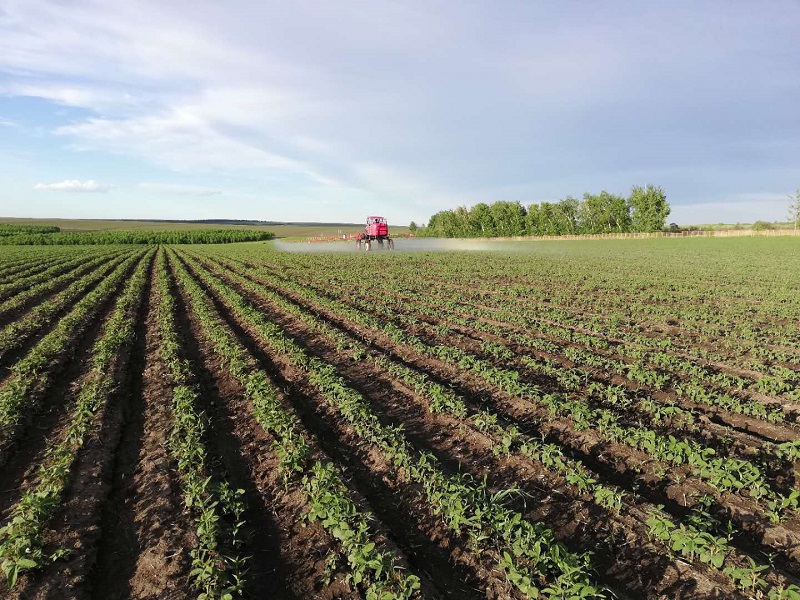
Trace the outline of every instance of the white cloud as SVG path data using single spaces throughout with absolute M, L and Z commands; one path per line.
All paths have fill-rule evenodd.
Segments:
M 161 194 L 192 196 L 208 196 L 219 195 L 223 192 L 218 189 L 200 186 L 178 184 L 154 183 L 143 182 L 138 185 L 139 188 Z
M 124 119 L 91 118 L 78 123 L 57 128 L 55 134 L 75 138 L 73 148 L 80 150 L 97 150 L 144 158 L 172 170 L 182 172 L 213 171 L 231 173 L 246 171 L 257 172 L 264 175 L 270 172 L 281 171 L 302 175 L 312 181 L 326 185 L 334 184 L 332 179 L 322 174 L 305 162 L 271 151 L 258 136 L 234 135 L 227 132 L 218 124 L 216 115 L 228 114 L 222 106 L 219 113 L 206 113 L 202 107 L 186 105 L 175 107 L 166 112 Z
M 94 180 L 89 180 L 83 181 L 75 179 L 76 180 L 65 180 L 60 182 L 50 183 L 37 183 L 34 187 L 35 190 L 49 191 L 80 192 L 89 192 L 98 193 L 107 192 L 111 186 L 101 184 Z

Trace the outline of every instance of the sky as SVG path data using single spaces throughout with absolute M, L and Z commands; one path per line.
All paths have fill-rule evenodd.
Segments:
M 424 222 L 438 210 L 497 200 L 515 200 L 527 204 L 604 191 L 627 194 L 632 186 L 650 183 L 663 187 L 673 210 L 669 220 L 683 224 L 786 220 L 790 194 L 800 187 L 800 0 L 672 2 L 556 1 L 240 1 L 0 0 L 0 217 L 214 219 L 361 222 L 367 214 L 383 214 L 393 223 Z

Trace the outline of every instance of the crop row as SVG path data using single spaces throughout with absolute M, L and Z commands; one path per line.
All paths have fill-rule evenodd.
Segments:
M 258 285 L 238 274 L 228 261 L 218 266 L 225 278 L 261 297 L 265 296 L 282 310 L 301 320 L 316 333 L 328 339 L 337 349 L 350 351 L 354 360 L 368 360 L 408 385 L 428 401 L 427 409 L 434 413 L 447 413 L 459 419 L 465 419 L 477 429 L 493 439 L 495 454 L 504 455 L 519 453 L 561 474 L 564 479 L 581 492 L 588 491 L 599 507 L 619 513 L 626 496 L 621 490 L 601 483 L 578 461 L 566 457 L 558 446 L 541 442 L 523 434 L 515 426 L 504 423 L 497 414 L 485 409 L 470 412 L 465 401 L 453 392 L 400 362 L 380 353 L 365 350 L 364 346 L 318 318 L 311 312 L 300 308 L 264 286 Z M 725 563 L 725 573 L 731 576 L 742 589 L 768 585 L 758 575 L 758 567 L 741 560 L 736 561 L 729 545 L 730 530 L 726 538 L 713 535 L 713 528 L 719 525 L 709 514 L 698 510 L 691 523 L 675 523 L 657 508 L 650 506 L 641 519 L 646 520 L 650 534 L 655 539 L 668 541 L 671 547 L 686 558 L 695 558 L 719 568 Z
M 68 423 L 61 439 L 49 446 L 38 469 L 35 484 L 25 491 L 11 512 L 8 523 L 0 529 L 0 565 L 10 586 L 14 586 L 20 574 L 37 568 L 62 556 L 65 550 L 61 549 L 49 556 L 44 555 L 42 538 L 45 527 L 61 503 L 61 497 L 69 481 L 72 466 L 95 422 L 95 417 L 113 391 L 115 386 L 114 367 L 118 364 L 120 351 L 132 341 L 153 250 L 146 255 L 138 258 L 138 264 L 92 349 L 90 370 L 81 383 L 80 393 L 71 409 Z
M 84 262 L 75 269 L 33 285 L 23 291 L 19 291 L 6 300 L 0 303 L 0 318 L 22 308 L 32 300 L 56 290 L 65 284 L 75 280 L 96 269 L 101 265 L 121 255 L 120 253 L 111 253 L 107 255 L 90 258 Z
M 78 256 L 85 255 L 93 255 L 97 252 L 93 249 L 74 253 L 58 253 L 48 252 L 41 255 L 28 256 L 21 260 L 5 264 L 0 273 L 0 285 L 4 286 L 35 275 L 58 264 L 72 260 Z
M 572 554 L 554 538 L 552 531 L 543 525 L 525 520 L 521 514 L 505 507 L 502 501 L 511 491 L 503 490 L 492 493 L 486 486 L 462 474 L 449 475 L 444 472 L 435 457 L 428 453 L 418 453 L 399 429 L 382 425 L 366 400 L 340 377 L 332 366 L 310 355 L 234 290 L 211 275 L 204 267 L 194 261 L 193 266 L 205 284 L 223 299 L 235 314 L 254 329 L 271 350 L 307 374 L 309 382 L 317 388 L 322 398 L 338 411 L 363 439 L 372 443 L 413 483 L 420 487 L 434 510 L 441 515 L 452 529 L 468 536 L 473 546 L 483 551 L 495 548 L 498 552 L 498 567 L 504 571 L 509 581 L 525 594 L 534 597 L 540 593 L 578 598 L 599 597 L 604 593 L 589 580 L 589 555 Z
M 494 326 L 472 321 L 470 330 L 467 319 L 460 320 L 458 325 L 438 321 L 429 316 L 431 327 L 422 326 L 430 336 L 458 343 L 462 347 L 472 347 L 476 355 L 491 362 L 518 370 L 521 375 L 538 381 L 549 380 L 557 384 L 553 390 L 562 390 L 588 398 L 595 404 L 611 409 L 629 420 L 644 419 L 668 433 L 684 435 L 688 432 L 699 433 L 702 428 L 721 449 L 727 445 L 731 430 L 722 428 L 715 433 L 700 425 L 711 414 L 727 424 L 741 425 L 742 417 L 734 418 L 707 406 L 713 403 L 707 395 L 705 404 L 698 404 L 673 396 L 659 394 L 656 400 L 652 393 L 632 382 L 618 386 L 610 380 L 617 369 L 611 361 L 588 352 L 570 348 L 559 350 L 547 347 L 547 352 L 532 352 L 518 343 L 525 335 L 502 337 Z M 747 428 L 779 440 L 797 440 L 797 431 L 788 427 L 762 426 L 757 420 L 746 420 L 744 424 Z M 768 413 L 764 405 L 756 401 L 745 402 L 737 400 L 736 406 L 724 405 L 734 411 L 768 417 L 770 421 L 783 421 L 783 413 L 779 410 Z M 395 319 L 411 329 L 420 329 L 420 318 L 413 313 L 404 313 L 391 309 Z M 751 447 L 749 441 L 736 446 L 736 450 L 751 456 L 756 449 Z M 777 453 L 775 445 L 765 441 L 760 444 L 760 453 Z M 627 366 L 618 374 L 630 376 L 633 371 Z M 647 369 L 639 369 L 637 375 L 648 375 Z M 566 361 L 571 359 L 576 366 L 570 366 Z M 488 333 L 479 335 L 475 330 Z
M 661 436 L 651 430 L 621 425 L 618 417 L 609 409 L 593 409 L 582 397 L 571 398 L 559 393 L 542 393 L 538 387 L 521 381 L 517 371 L 497 366 L 457 347 L 439 343 L 431 345 L 395 324 L 402 321 L 391 308 L 382 306 L 380 298 L 372 298 L 368 301 L 350 297 L 346 302 L 341 299 L 329 299 L 329 295 L 340 295 L 334 290 L 321 290 L 306 283 L 302 285 L 284 280 L 284 283 L 298 288 L 315 290 L 315 301 L 327 305 L 335 312 L 345 315 L 361 326 L 376 329 L 397 343 L 407 346 L 422 355 L 427 355 L 474 374 L 507 394 L 520 397 L 540 404 L 552 414 L 570 418 L 577 429 L 595 429 L 605 437 L 645 451 L 656 459 L 679 465 L 690 465 L 696 474 L 721 491 L 733 491 L 746 490 L 753 498 L 770 497 L 773 493 L 763 476 L 750 462 L 733 459 L 714 458 L 714 449 L 701 446 L 693 441 Z
M 14 277 L 12 281 L 6 284 L 0 285 L 0 300 L 5 300 L 34 285 L 47 281 L 51 278 L 62 274 L 80 266 L 85 262 L 85 257 L 81 256 L 80 257 L 62 258 L 56 261 L 47 268 L 23 277 Z
M 159 354 L 167 368 L 172 390 L 172 406 L 173 424 L 169 442 L 170 452 L 178 467 L 180 475 L 185 506 L 194 516 L 198 545 L 191 549 L 193 582 L 204 600 L 228 599 L 241 594 L 244 585 L 245 559 L 238 554 L 241 543 L 240 532 L 245 524 L 242 518 L 244 507 L 241 498 L 243 490 L 234 490 L 226 480 L 215 481 L 209 471 L 205 441 L 208 427 L 207 418 L 198 408 L 200 393 L 193 383 L 192 365 L 181 353 L 181 341 L 175 320 L 176 306 L 172 293 L 165 252 L 161 250 L 158 257 L 156 273 L 157 313 L 159 337 Z M 220 524 L 225 517 L 231 522 L 227 538 Z
M 575 326 L 567 326 L 558 321 L 547 318 L 547 307 L 533 313 L 507 307 L 466 305 L 461 301 L 451 300 L 434 292 L 428 296 L 404 297 L 402 305 L 426 315 L 445 315 L 455 323 L 502 336 L 524 347 L 554 355 L 561 355 L 577 364 L 593 369 L 622 375 L 634 382 L 655 390 L 673 389 L 680 395 L 701 403 L 717 406 L 730 411 L 778 422 L 785 419 L 779 407 L 769 407 L 748 397 L 747 391 L 776 395 L 794 391 L 794 373 L 784 373 L 785 369 L 771 368 L 774 374 L 761 376 L 754 380 L 740 376 L 713 371 L 695 361 L 685 359 L 657 349 L 647 349 L 628 338 L 612 345 L 606 337 L 577 331 Z M 793 399 L 792 393 L 787 393 L 787 399 Z
M 142 259 L 142 253 L 130 257 L 123 262 L 96 287 L 79 301 L 58 323 L 55 328 L 42 338 L 26 356 L 11 368 L 9 376 L 0 390 L 0 459 L 5 460 L 8 447 L 12 444 L 23 428 L 36 412 L 37 402 L 35 398 L 43 392 L 52 376 L 55 365 L 64 359 L 79 337 L 86 331 L 105 302 L 115 291 L 124 280 L 133 264 Z
M 651 455 L 679 464 L 688 462 L 691 469 L 698 475 L 723 489 L 752 491 L 746 482 L 754 477 L 761 480 L 761 488 L 766 490 L 765 509 L 751 508 L 741 514 L 739 508 L 730 516 L 741 523 L 748 524 L 754 515 L 763 510 L 770 518 L 765 522 L 777 523 L 796 509 L 798 494 L 793 492 L 787 495 L 773 494 L 755 467 L 746 461 L 728 460 L 713 457 L 713 450 L 700 447 L 696 442 L 681 441 L 672 437 L 660 438 L 652 431 L 639 427 L 622 429 L 614 425 L 613 415 L 601 411 L 596 425 L 592 425 L 592 413 L 573 403 L 578 418 L 572 425 L 576 431 L 593 431 L 596 427 L 598 433 L 609 439 L 614 433 L 617 440 L 630 445 L 637 443 Z M 457 350 L 446 346 L 427 347 L 418 340 L 409 339 L 405 333 L 390 324 L 381 324 L 385 319 L 376 319 L 367 313 L 362 313 L 338 302 L 333 301 L 294 282 L 282 281 L 282 285 L 291 288 L 312 299 L 317 306 L 325 306 L 334 314 L 343 315 L 357 324 L 360 335 L 368 331 L 378 329 L 400 344 L 421 355 L 427 355 L 450 364 L 456 371 L 471 370 L 486 382 L 512 393 L 524 394 L 534 400 L 538 391 L 520 383 L 514 374 L 476 361 L 472 358 L 465 360 L 456 360 L 452 353 Z M 717 493 L 715 507 L 720 516 L 728 514 L 728 503 Z M 547 414 L 560 414 L 545 410 L 538 425 L 555 432 L 548 422 Z M 547 402 L 553 402 L 553 395 L 539 395 Z M 761 529 L 756 529 L 753 533 L 761 538 Z M 665 469 L 658 477 L 666 475 Z M 631 432 L 630 438 L 622 437 Z M 736 501 L 735 505 L 740 506 L 742 502 Z
M 121 263 L 130 256 L 121 255 L 95 268 L 75 281 L 66 288 L 47 300 L 36 306 L 29 309 L 20 317 L 12 321 L 0 329 L 0 357 L 6 356 L 9 352 L 23 345 L 26 340 L 38 331 L 88 290 L 102 281 Z
M 610 350 L 641 362 L 647 362 L 659 368 L 671 371 L 707 385 L 712 384 L 722 390 L 729 388 L 741 391 L 748 389 L 774 395 L 784 394 L 793 390 L 796 374 L 780 365 L 768 365 L 761 363 L 751 363 L 751 369 L 755 368 L 764 372 L 754 379 L 733 373 L 725 373 L 726 364 L 719 365 L 719 361 L 726 358 L 698 345 L 684 351 L 706 357 L 702 359 L 690 355 L 676 356 L 675 345 L 670 338 L 646 335 L 640 332 L 641 326 L 624 328 L 619 325 L 600 319 L 587 319 L 585 315 L 576 311 L 553 306 L 550 302 L 534 306 L 533 299 L 487 298 L 469 291 L 462 291 L 457 299 L 450 298 L 441 290 L 433 290 L 430 296 L 454 308 L 459 307 L 485 318 L 500 319 L 506 324 L 514 325 L 524 330 L 533 327 L 562 340 L 581 344 L 596 349 Z
M 260 230 L 222 229 L 186 229 L 184 230 L 160 231 L 128 230 L 93 232 L 60 232 L 44 234 L 24 234 L 8 236 L 0 236 L 0 245 L 34 245 L 57 246 L 90 245 L 115 245 L 130 244 L 145 245 L 168 244 L 212 244 L 267 240 L 274 238 L 272 233 Z
M 226 370 L 242 384 L 252 402 L 256 420 L 274 439 L 273 449 L 280 458 L 280 467 L 286 481 L 300 486 L 312 509 L 306 518 L 319 522 L 341 546 L 341 552 L 348 565 L 352 582 L 365 588 L 368 598 L 377 600 L 412 597 L 421 584 L 416 576 L 403 573 L 389 550 L 379 546 L 370 525 L 371 515 L 363 511 L 353 502 L 338 470 L 332 463 L 315 458 L 296 418 L 282 408 L 278 390 L 263 371 L 253 367 L 253 361 L 246 350 L 227 327 L 216 312 L 210 300 L 199 286 L 176 261 L 175 270 L 178 282 L 189 299 L 190 305 L 215 353 L 223 358 Z
M 437 279 L 438 286 L 472 298 L 479 296 L 486 300 L 495 299 L 504 305 L 517 304 L 525 308 L 538 307 L 562 313 L 565 321 L 581 324 L 600 333 L 611 331 L 641 331 L 642 326 L 661 331 L 670 331 L 678 325 L 680 337 L 653 336 L 650 343 L 666 348 L 683 347 L 688 351 L 715 357 L 719 345 L 739 354 L 750 354 L 758 361 L 790 356 L 778 349 L 782 343 L 797 348 L 787 329 L 776 327 L 773 320 L 781 316 L 789 318 L 796 313 L 797 305 L 789 290 L 763 281 L 758 281 L 769 293 L 759 292 L 758 286 L 746 286 L 737 281 L 711 282 L 708 289 L 698 293 L 698 272 L 691 274 L 693 284 L 681 287 L 674 284 L 662 285 L 663 290 L 657 291 L 651 277 L 643 276 L 647 291 L 646 302 L 630 292 L 637 289 L 637 283 L 629 271 L 625 272 L 626 281 L 616 290 L 597 280 L 585 285 L 586 291 L 579 285 L 563 283 L 570 280 L 569 272 L 528 282 L 519 280 L 521 268 L 513 268 L 514 284 L 491 288 L 491 281 L 497 277 L 497 265 L 493 265 L 493 272 L 487 273 L 485 279 L 490 285 L 477 288 L 454 272 Z M 725 290 L 734 286 L 737 299 L 745 302 L 719 302 Z M 571 271 L 578 277 L 574 281 L 586 281 L 586 274 L 577 274 L 585 265 Z M 714 345 L 706 347 L 693 343 L 697 340 L 713 340 Z M 752 309 L 753 304 L 758 305 L 758 311 Z
M 783 421 L 783 412 L 773 409 L 769 413 L 761 402 L 740 400 L 728 395 L 708 395 L 705 389 L 693 383 L 680 388 L 681 392 L 693 391 L 692 400 L 705 400 L 706 404 L 696 404 L 675 395 L 665 396 L 662 392 L 656 402 L 641 386 L 642 382 L 652 384 L 652 379 L 663 380 L 664 376 L 640 365 L 621 364 L 590 352 L 572 347 L 561 348 L 550 341 L 532 337 L 527 333 L 510 333 L 494 324 L 465 316 L 453 317 L 440 303 L 428 308 L 422 303 L 393 301 L 387 304 L 383 299 L 386 295 L 375 303 L 382 307 L 383 314 L 413 329 L 422 329 L 443 339 L 460 341 L 460 345 L 480 345 L 476 351 L 492 362 L 515 367 L 523 374 L 533 374 L 536 379 L 549 378 L 558 383 L 558 389 L 580 394 L 615 411 L 626 414 L 630 419 L 639 416 L 658 424 L 668 432 L 679 434 L 684 430 L 698 432 L 700 419 L 706 419 L 704 412 L 708 411 L 727 422 L 739 423 L 736 419 L 727 418 L 716 409 L 704 408 L 708 404 L 720 404 L 733 411 L 763 416 L 772 421 Z M 778 440 L 793 440 L 798 437 L 793 430 L 763 427 L 755 420 L 746 421 L 747 427 L 770 436 L 778 435 Z M 615 372 L 631 378 L 627 391 L 624 386 L 610 384 L 610 379 Z M 717 435 L 719 447 L 726 445 L 726 440 Z M 744 452 L 751 453 L 750 447 L 739 446 Z M 573 368 L 568 361 L 575 363 Z M 720 434 L 726 437 L 728 432 Z
M 712 370 L 694 360 L 678 357 L 659 348 L 641 347 L 649 342 L 659 342 L 641 334 L 622 332 L 606 325 L 602 329 L 602 334 L 587 328 L 589 324 L 581 324 L 580 316 L 547 303 L 532 304 L 530 299 L 498 302 L 484 301 L 487 305 L 466 299 L 476 297 L 470 290 L 460 290 L 454 298 L 447 288 L 431 288 L 429 284 L 389 277 L 373 285 L 376 295 L 392 299 L 394 309 L 413 310 L 415 315 L 432 315 L 440 319 L 444 314 L 453 322 L 506 337 L 523 346 L 557 355 L 592 368 L 622 375 L 635 382 L 656 390 L 674 387 L 678 394 L 697 402 L 718 406 L 724 409 L 774 421 L 783 421 L 783 415 L 779 408 L 769 407 L 746 397 L 741 398 L 727 390 L 741 393 L 751 388 L 753 392 L 775 395 L 786 394 L 791 401 L 797 392 L 798 377 L 795 372 L 780 366 L 763 367 L 769 374 L 760 376 L 754 381 L 744 377 Z M 327 285 L 346 285 L 350 274 L 346 271 L 340 274 L 323 276 Z M 617 359 L 615 355 L 623 356 L 624 360 Z

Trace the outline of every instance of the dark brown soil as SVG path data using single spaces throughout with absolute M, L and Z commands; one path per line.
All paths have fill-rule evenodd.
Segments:
M 130 367 L 132 355 L 143 353 L 144 319 L 138 318 L 138 347 L 126 348 L 116 359 L 113 368 L 114 377 L 122 384 L 95 417 L 96 427 L 79 453 L 72 470 L 73 474 L 60 505 L 43 536 L 45 555 L 50 555 L 58 549 L 67 549 L 67 555 L 22 578 L 14 589 L 6 592 L 9 598 L 30 599 L 88 598 L 91 594 L 89 574 L 97 561 L 99 544 L 103 534 L 102 523 L 103 506 L 112 490 L 113 466 L 124 426 L 127 407 L 131 393 L 140 385 L 141 373 Z M 146 309 L 147 290 L 138 312 Z
M 59 283 L 56 287 L 34 295 L 26 299 L 24 304 L 13 310 L 9 310 L 0 312 L 0 327 L 3 327 L 28 312 L 34 305 L 38 305 L 47 301 L 80 279 L 112 264 L 116 264 L 125 259 L 119 255 L 115 255 L 93 260 L 89 264 L 79 265 L 75 269 L 68 273 L 69 277 L 65 280 Z
M 709 580 L 702 569 L 688 570 L 664 556 L 663 550 L 649 546 L 643 521 L 608 514 L 570 488 L 562 479 L 546 471 L 538 464 L 518 457 L 502 459 L 494 456 L 488 439 L 457 420 L 443 416 L 433 416 L 423 408 L 424 400 L 366 361 L 356 363 L 327 346 L 301 323 L 269 303 L 250 296 L 252 301 L 299 342 L 325 361 L 336 366 L 354 388 L 371 401 L 374 409 L 390 425 L 403 424 L 406 435 L 416 446 L 434 452 L 452 472 L 467 470 L 479 480 L 487 477 L 493 491 L 520 486 L 523 493 L 517 509 L 527 513 L 530 518 L 545 522 L 574 550 L 596 552 L 598 572 L 609 576 L 605 582 L 614 588 L 641 595 L 660 594 L 683 598 L 714 597 L 725 590 L 725 582 Z M 347 440 L 347 428 L 342 425 L 323 439 Z M 326 423 L 337 419 L 336 412 L 326 408 Z M 734 594 L 728 588 L 726 594 Z
M 420 502 L 418 491 L 410 489 L 378 455 L 360 452 L 361 440 L 340 422 L 333 430 L 332 420 L 342 421 L 333 414 L 321 417 L 315 409 L 325 410 L 323 403 L 306 384 L 305 375 L 284 362 L 274 362 L 227 312 L 221 304 L 216 305 L 237 336 L 258 359 L 260 364 L 287 393 L 288 410 L 296 410 L 311 435 L 311 440 L 320 444 L 324 456 L 346 465 L 348 475 L 358 490 L 353 490 L 355 498 L 364 495 L 366 508 L 380 520 L 373 524 L 379 531 L 386 527 L 386 535 L 407 555 L 412 572 L 423 577 L 423 587 L 431 590 L 425 597 L 476 598 L 474 587 L 480 584 L 470 572 L 472 565 L 462 566 L 454 572 L 446 554 L 440 547 L 456 547 L 459 554 L 466 554 L 459 561 L 474 560 L 469 553 L 463 553 L 463 542 L 454 539 L 440 521 L 425 508 L 425 502 Z M 353 445 L 349 449 L 343 440 Z M 402 500 L 403 496 L 410 497 L 406 502 Z M 429 540 L 433 531 L 434 541 Z
M 307 352 L 332 366 L 350 388 L 360 392 L 382 424 L 401 427 L 412 448 L 434 455 L 445 474 L 464 474 L 485 482 L 490 492 L 517 489 L 502 501 L 530 521 L 545 523 L 571 551 L 591 553 L 594 580 L 608 587 L 615 598 L 680 599 L 743 598 L 726 575 L 696 560 L 687 563 L 662 543 L 649 540 L 646 518 L 657 504 L 682 523 L 702 493 L 713 499 L 710 511 L 723 526 L 730 519 L 737 528 L 726 564 L 744 565 L 749 556 L 770 566 L 765 575 L 769 583 L 798 583 L 800 572 L 800 516 L 790 513 L 782 524 L 770 523 L 763 504 L 744 494 L 719 494 L 686 467 L 662 464 L 624 444 L 609 442 L 597 430 L 578 430 L 570 419 L 552 417 L 542 404 L 503 393 L 491 380 L 437 359 L 318 305 L 285 284 L 300 281 L 323 295 L 381 321 L 383 311 L 337 285 L 329 289 L 311 266 L 257 265 L 258 269 L 191 251 L 214 275 L 236 289 Z M 422 488 L 352 427 L 342 413 L 309 382 L 307 374 L 276 352 L 202 281 L 205 276 L 178 251 L 171 259 L 172 294 L 176 299 L 181 352 L 191 361 L 198 402 L 209 424 L 206 436 L 207 472 L 215 484 L 223 480 L 244 491 L 243 544 L 230 547 L 230 516 L 221 516 L 221 553 L 246 559 L 244 599 L 363 599 L 364 589 L 346 580 L 348 568 L 338 545 L 318 522 L 306 521 L 309 506 L 300 474 L 283 477 L 272 436 L 259 425 L 246 391 L 217 354 L 174 275 L 184 267 L 209 295 L 222 321 L 249 353 L 252 369 L 263 369 L 279 388 L 282 407 L 299 419 L 314 459 L 335 464 L 355 504 L 371 516 L 370 527 L 379 546 L 389 551 L 401 567 L 422 578 L 421 598 L 521 600 L 499 565 L 497 548 L 476 549 L 435 513 Z M 188 600 L 200 594 L 192 585 L 190 550 L 197 545 L 195 516 L 184 505 L 181 481 L 169 447 L 172 418 L 172 381 L 158 351 L 157 294 L 153 261 L 138 316 L 135 342 L 116 357 L 112 373 L 119 386 L 95 417 L 94 428 L 77 457 L 63 501 L 45 531 L 45 553 L 67 548 L 68 555 L 24 576 L 13 590 L 0 581 L 0 597 L 9 599 Z M 455 322 L 471 316 L 472 306 L 491 311 L 495 299 L 531 309 L 545 302 L 536 319 L 602 338 L 609 345 L 597 353 L 622 363 L 633 360 L 617 348 L 630 335 L 667 336 L 675 343 L 668 351 L 714 373 L 731 373 L 753 380 L 763 373 L 734 367 L 729 348 L 698 328 L 702 323 L 663 320 L 656 305 L 637 318 L 620 309 L 619 339 L 591 329 L 605 315 L 580 314 L 583 300 L 571 305 L 561 288 L 551 301 L 516 297 L 499 290 L 458 288 L 463 282 L 445 290 L 461 289 L 460 306 L 436 314 L 408 288 L 395 305 L 380 296 L 375 302 L 418 317 L 418 324 L 396 323 L 426 343 L 454 345 L 499 367 L 511 368 L 546 392 L 575 393 L 522 360 L 494 358 L 483 342 L 501 344 L 517 356 L 526 355 L 568 368 L 575 366 L 566 356 L 504 337 L 504 333 L 524 333 L 556 344 L 595 352 L 591 344 L 521 327 L 518 321 L 479 317 L 497 330 L 485 331 Z M 23 491 L 35 483 L 45 448 L 64 433 L 71 406 L 88 372 L 91 349 L 120 289 L 104 302 L 72 347 L 50 367 L 52 379 L 31 397 L 35 408 L 14 443 L 0 447 L 0 518 L 5 519 Z M 586 366 L 588 381 L 625 386 L 630 396 L 677 404 L 695 412 L 699 428 L 691 431 L 675 420 L 647 427 L 714 446 L 718 455 L 755 460 L 778 490 L 796 489 L 800 467 L 775 458 L 773 442 L 800 439 L 800 429 L 792 424 L 773 424 L 686 401 L 669 388 L 656 391 L 619 375 Z M 473 421 L 431 411 L 429 400 L 370 359 L 380 355 L 460 394 L 471 415 L 482 409 L 533 438 L 556 444 L 568 457 L 580 461 L 593 477 L 626 492 L 620 513 L 604 509 L 564 477 L 514 448 L 507 456 L 494 454 L 499 440 L 478 430 Z M 358 361 L 289 312 L 235 282 L 230 271 L 266 287 L 363 346 L 366 357 Z M 29 299 L 22 308 L 0 315 L 0 327 L 57 294 L 88 269 L 85 262 L 67 269 L 71 280 Z M 62 312 L 0 359 L 0 386 L 7 369 L 45 335 Z M 0 285 L 53 266 L 11 262 L 0 274 Z M 638 426 L 644 412 L 609 406 L 627 425 Z M 767 404 L 783 400 L 748 391 L 740 394 Z M 692 354 L 692 343 L 710 351 Z M 101 268 L 122 259 L 118 256 L 100 264 Z M 586 383 L 578 394 L 588 398 Z
M 326 561 L 333 548 L 333 541 L 318 523 L 307 523 L 302 517 L 309 509 L 304 495 L 293 486 L 286 486 L 278 468 L 279 459 L 271 449 L 273 441 L 255 421 L 251 406 L 239 384 L 232 379 L 206 342 L 201 342 L 202 334 L 196 322 L 189 318 L 189 311 L 185 299 L 179 294 L 179 322 L 187 356 L 195 366 L 203 394 L 207 396 L 207 409 L 212 421 L 210 444 L 217 453 L 234 486 L 244 490 L 247 507 L 244 517 L 250 534 L 244 552 L 251 557 L 246 590 L 248 597 L 318 598 L 323 599 L 359 597 L 342 580 L 341 574 L 334 573 L 334 580 L 327 585 Z
M 159 356 L 156 312 L 157 302 L 155 288 L 151 279 L 151 292 L 146 313 L 145 330 L 138 335 L 138 344 L 130 370 L 140 375 L 134 380 L 126 413 L 125 426 L 114 467 L 112 492 L 103 513 L 103 535 L 92 579 L 92 597 L 98 600 L 111 600 L 129 598 L 144 600 L 193 598 L 197 595 L 188 585 L 191 560 L 188 551 L 197 545 L 193 521 L 181 502 L 182 496 L 176 468 L 170 459 L 167 440 L 171 424 L 171 389 L 166 368 Z
M 69 349 L 50 366 L 51 378 L 47 386 L 37 390 L 30 396 L 30 408 L 16 438 L 4 439 L 0 446 L 0 515 L 17 496 L 23 480 L 36 467 L 38 457 L 55 431 L 64 426 L 63 420 L 67 417 L 64 400 L 74 393 L 87 366 L 86 362 L 88 353 L 121 291 L 121 287 L 103 301 L 79 338 Z
M 351 325 L 340 315 L 332 315 L 323 307 L 315 307 L 314 312 L 323 314 L 350 334 L 369 337 L 369 343 L 385 351 L 408 366 L 418 368 L 433 380 L 454 388 L 465 397 L 494 410 L 535 437 L 544 436 L 548 441 L 562 446 L 563 450 L 596 472 L 600 478 L 630 490 L 636 489 L 653 503 L 664 504 L 674 513 L 681 515 L 697 494 L 709 494 L 717 497 L 719 506 L 723 508 L 718 516 L 725 522 L 729 518 L 747 531 L 750 537 L 741 540 L 743 550 L 760 552 L 778 549 L 785 558 L 781 562 L 788 573 L 797 573 L 797 536 L 783 526 L 774 526 L 761 515 L 761 510 L 750 501 L 728 494 L 721 496 L 708 486 L 689 477 L 686 468 L 669 468 L 670 478 L 679 477 L 683 481 L 679 484 L 671 483 L 661 475 L 647 474 L 655 467 L 647 455 L 620 444 L 605 442 L 592 431 L 576 432 L 566 419 L 554 419 L 529 402 L 498 392 L 468 373 L 455 370 L 437 360 L 420 356 L 398 347 L 382 335 L 366 332 L 360 327 Z M 291 292 L 280 290 L 286 298 L 298 300 Z

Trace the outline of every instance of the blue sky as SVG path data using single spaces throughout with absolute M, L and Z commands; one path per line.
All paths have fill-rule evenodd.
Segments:
M 274 220 L 361 221 L 366 214 L 385 214 L 392 223 L 422 222 L 439 209 L 503 199 L 530 203 L 603 190 L 627 194 L 632 184 L 662 185 L 674 210 L 670 220 L 688 223 L 786 219 L 788 195 L 800 186 L 800 85 L 799 2 L 554 2 L 389 1 L 331 2 L 83 1 L 0 0 L 0 216 L 91 218 L 232 218 Z

